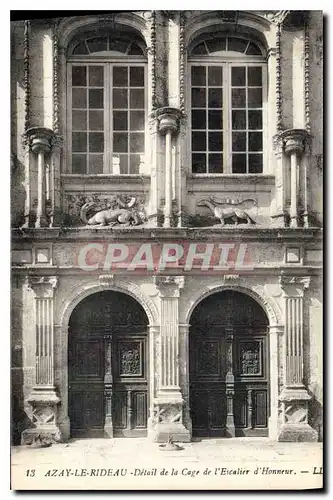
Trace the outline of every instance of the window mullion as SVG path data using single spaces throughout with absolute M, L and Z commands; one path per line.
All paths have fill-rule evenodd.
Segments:
M 223 132 L 223 143 L 224 155 L 223 153 L 225 168 L 223 168 L 223 173 L 231 173 L 231 139 L 232 131 L 231 112 L 231 102 L 230 95 L 231 91 L 230 66 L 229 64 L 224 64 L 223 67 Z
M 105 144 L 105 173 L 113 173 L 112 169 L 113 167 L 112 161 L 113 155 L 113 124 L 112 101 L 112 64 L 107 64 L 105 71 L 106 76 L 105 83 L 105 116 L 104 120 L 105 134 L 106 139 Z
M 209 133 L 208 116 L 209 112 L 208 111 L 209 103 L 209 99 L 208 94 L 209 94 L 208 73 L 208 65 L 205 65 L 206 79 L 206 86 L 205 90 L 206 98 L 206 173 L 210 173 L 209 170 Z

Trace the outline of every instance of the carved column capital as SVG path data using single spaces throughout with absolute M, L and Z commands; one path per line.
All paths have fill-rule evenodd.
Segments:
M 50 129 L 43 127 L 31 127 L 26 131 L 25 135 L 25 139 L 28 143 L 32 151 L 37 154 L 42 153 L 46 154 L 46 153 L 50 152 L 53 138 L 54 138 L 54 132 Z
M 293 154 L 300 155 L 304 152 L 306 142 L 308 135 L 307 131 L 303 129 L 289 129 L 281 132 L 281 137 L 283 141 L 284 149 L 285 153 L 289 155 Z
M 35 293 L 37 298 L 53 298 L 54 292 L 58 285 L 58 277 L 54 276 L 27 276 L 26 281 L 28 288 L 32 289 Z
M 303 277 L 299 276 L 295 276 L 282 274 L 279 279 L 280 286 L 287 296 L 303 296 L 305 290 L 310 286 L 310 282 L 311 278 L 308 276 Z
M 179 130 L 179 121 L 183 114 L 181 110 L 177 108 L 163 107 L 156 110 L 155 115 L 158 121 L 159 127 L 159 131 L 161 134 L 165 134 L 170 131 L 172 134 L 176 134 Z
M 185 280 L 184 276 L 163 276 L 159 275 L 154 277 L 154 283 L 158 289 L 161 297 L 167 297 L 174 298 L 179 297 L 180 291 L 184 286 Z

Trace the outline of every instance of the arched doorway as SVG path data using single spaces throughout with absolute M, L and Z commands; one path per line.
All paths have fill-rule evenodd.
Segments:
M 107 290 L 92 294 L 81 301 L 72 312 L 69 323 L 68 362 L 69 385 L 68 390 L 69 412 L 71 436 L 92 437 L 103 436 L 107 437 L 118 436 L 134 437 L 146 435 L 147 429 L 148 386 L 147 341 L 147 332 L 148 318 L 142 307 L 135 299 L 124 293 Z
M 268 436 L 269 398 L 269 368 L 268 319 L 262 307 L 252 298 L 245 294 L 230 289 L 210 295 L 200 302 L 193 311 L 190 321 L 189 349 L 190 355 L 190 405 L 193 430 L 193 436 L 237 437 L 242 436 Z

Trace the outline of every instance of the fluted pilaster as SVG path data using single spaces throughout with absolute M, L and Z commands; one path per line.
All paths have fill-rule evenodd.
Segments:
M 154 280 L 155 284 L 159 291 L 160 301 L 161 322 L 160 333 L 160 344 L 159 371 L 157 396 L 154 402 L 154 409 L 156 417 L 156 441 L 164 441 L 171 437 L 175 440 L 182 441 L 190 441 L 190 433 L 183 424 L 183 408 L 184 400 L 182 396 L 179 384 L 179 302 L 180 292 L 184 285 L 184 277 L 180 276 L 156 276 Z
M 308 422 L 308 403 L 312 398 L 304 384 L 304 370 L 303 363 L 304 359 L 303 336 L 303 327 L 304 323 L 303 312 L 303 301 L 305 290 L 310 286 L 310 278 L 306 277 L 286 275 L 280 276 L 280 284 L 284 293 L 285 305 L 285 337 L 284 342 L 285 362 L 284 387 L 279 399 L 282 404 L 282 425 L 279 436 L 279 441 L 316 441 L 318 437 L 316 431 L 309 426 Z
M 35 427 L 31 429 L 26 429 L 22 434 L 22 444 L 29 444 L 37 439 L 41 440 L 45 439 L 53 441 L 57 441 L 61 439 L 61 435 L 57 423 L 57 406 L 60 401 L 54 385 L 54 324 L 53 313 L 54 293 L 58 283 L 58 278 L 54 276 L 46 277 L 42 277 L 33 276 L 27 278 L 27 285 L 35 294 L 35 362 L 35 383 L 32 391 L 27 400 L 32 407 L 32 421 Z

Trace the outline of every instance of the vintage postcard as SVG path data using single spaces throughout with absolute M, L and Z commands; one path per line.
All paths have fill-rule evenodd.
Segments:
M 323 11 L 314 10 L 205 10 L 123 10 L 83 12 L 11 12 L 11 328 L 11 402 L 12 416 L 11 489 L 16 490 L 284 490 L 323 488 L 323 338 L 322 334 L 323 118 Z

